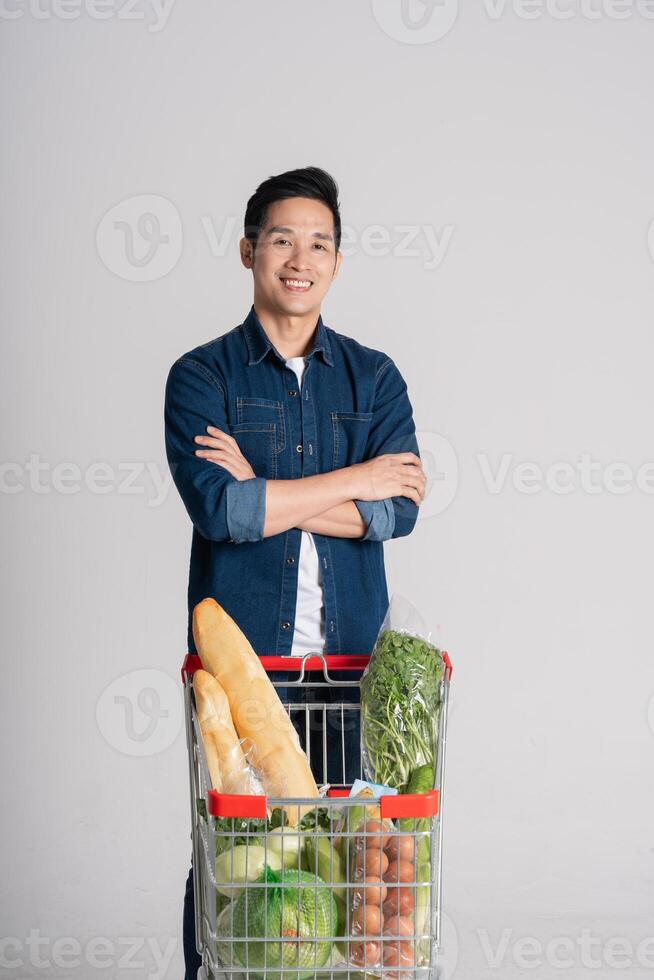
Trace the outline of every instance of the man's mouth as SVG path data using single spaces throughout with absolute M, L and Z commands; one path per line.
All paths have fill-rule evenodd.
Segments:
M 312 281 L 307 279 L 299 279 L 284 277 L 279 277 L 285 289 L 291 292 L 298 293 L 303 293 L 308 291 L 312 285 Z

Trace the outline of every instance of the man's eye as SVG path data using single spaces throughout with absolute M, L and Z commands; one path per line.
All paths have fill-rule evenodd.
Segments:
M 288 240 L 282 239 L 280 239 L 275 242 L 277 244 L 284 243 L 288 243 Z
M 326 251 L 325 247 L 321 244 L 319 243 L 315 243 L 317 246 L 319 248 Z

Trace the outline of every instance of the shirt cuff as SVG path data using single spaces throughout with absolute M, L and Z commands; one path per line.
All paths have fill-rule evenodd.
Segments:
M 266 479 L 262 477 L 255 477 L 247 480 L 230 482 L 226 487 L 226 521 L 230 539 L 234 543 L 239 543 L 262 540 L 265 520 Z
M 391 497 L 382 500 L 370 501 L 354 500 L 357 507 L 363 519 L 367 525 L 366 533 L 358 540 L 382 541 L 390 539 L 393 533 L 395 524 L 395 511 Z

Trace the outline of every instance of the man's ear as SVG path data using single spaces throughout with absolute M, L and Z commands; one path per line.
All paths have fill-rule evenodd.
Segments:
M 338 274 L 343 257 L 342 253 L 340 250 L 337 252 L 335 265 L 332 277 L 332 281 L 336 279 Z
M 249 269 L 253 268 L 254 260 L 254 249 L 251 241 L 245 237 L 242 237 L 239 242 L 239 247 L 242 264 Z

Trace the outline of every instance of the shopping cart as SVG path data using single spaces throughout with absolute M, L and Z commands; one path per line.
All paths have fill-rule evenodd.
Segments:
M 268 674 L 284 671 L 295 680 L 273 681 L 299 735 L 319 787 L 326 779 L 329 757 L 339 745 L 341 785 L 330 785 L 318 799 L 227 795 L 212 789 L 193 694 L 193 673 L 202 666 L 198 656 L 188 655 L 182 667 L 190 770 L 196 941 L 203 965 L 198 977 L 209 980 L 323 980 L 366 975 L 401 980 L 436 980 L 441 943 L 442 813 L 448 697 L 452 666 L 445 652 L 434 758 L 436 762 L 433 789 L 423 793 L 369 798 L 349 797 L 349 787 L 361 774 L 358 753 L 353 767 L 345 734 L 360 726 L 359 678 L 369 658 L 353 656 L 260 657 Z M 335 680 L 333 674 L 349 676 L 350 671 L 357 680 Z

